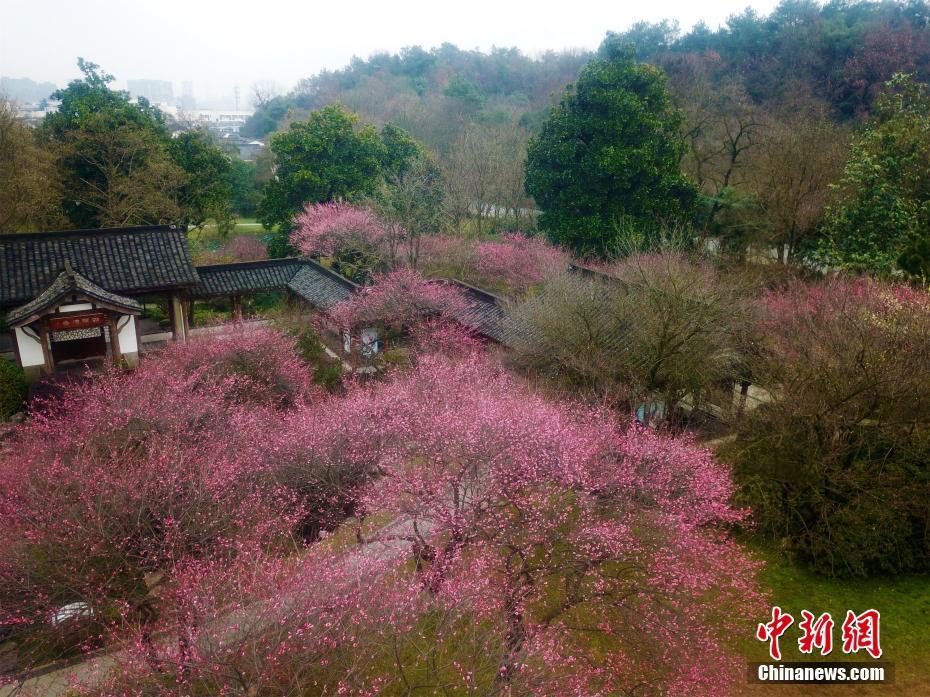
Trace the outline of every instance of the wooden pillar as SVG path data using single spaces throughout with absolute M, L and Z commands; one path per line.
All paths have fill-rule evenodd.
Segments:
M 22 360 L 20 352 L 19 343 L 15 328 L 11 328 L 9 332 L 12 339 L 12 343 L 14 350 L 15 360 L 18 365 L 22 367 Z
M 169 314 L 173 337 L 174 340 L 186 340 L 189 326 L 187 321 L 185 304 L 182 296 L 174 294 L 168 296 Z
M 114 315 L 109 315 L 108 322 L 110 337 L 111 357 L 114 364 L 118 366 L 122 364 L 122 356 L 119 339 L 118 318 Z
M 175 313 L 175 301 L 173 293 L 167 296 L 167 304 L 169 323 L 172 333 L 172 337 L 175 341 L 178 339 L 177 330 L 177 325 Z
M 181 300 L 181 305 L 183 309 L 183 321 L 182 323 L 183 327 L 184 339 L 186 342 L 190 334 L 190 330 L 193 312 L 192 308 L 193 306 L 193 301 L 188 299 L 185 294 Z
M 54 372 L 54 362 L 49 343 L 49 327 L 47 318 L 43 318 L 40 322 L 40 327 L 39 334 L 44 360 L 43 370 L 45 374 L 50 374 Z
M 232 296 L 232 308 L 233 318 L 237 321 L 242 321 L 243 317 L 242 294 L 237 294 Z

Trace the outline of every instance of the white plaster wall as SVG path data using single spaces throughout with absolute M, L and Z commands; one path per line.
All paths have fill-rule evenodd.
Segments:
M 72 304 L 60 306 L 56 309 L 61 312 L 81 311 L 88 310 L 92 310 L 94 306 L 89 303 L 80 303 L 76 304 Z
M 119 337 L 120 351 L 125 354 L 138 352 L 138 346 L 134 318 L 130 315 L 121 315 L 118 319 L 117 325 L 119 328 Z
M 26 334 L 22 328 L 16 328 L 15 333 L 22 367 L 39 366 L 44 365 L 45 362 L 41 344 L 38 340 Z

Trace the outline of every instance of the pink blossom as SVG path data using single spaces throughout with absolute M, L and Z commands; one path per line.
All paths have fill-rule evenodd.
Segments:
M 244 335 L 234 335 L 225 347 L 220 340 L 167 351 L 132 373 L 111 373 L 35 417 L 17 433 L 17 457 L 0 460 L 0 535 L 15 542 L 0 550 L 0 610 L 3 618 L 36 627 L 59 605 L 85 598 L 107 621 L 94 635 L 125 647 L 102 685 L 76 688 L 83 694 L 376 694 L 404 692 L 412 676 L 444 693 L 605 695 L 647 690 L 670 695 L 724 694 L 737 684 L 745 667 L 730 647 L 734 636 L 752 632 L 752 618 L 761 608 L 753 582 L 757 566 L 728 533 L 747 516 L 729 503 L 733 488 L 728 470 L 695 443 L 623 423 L 601 408 L 543 398 L 513 377 L 476 345 L 448 356 L 424 349 L 408 371 L 395 371 L 380 381 L 347 384 L 344 394 L 281 400 L 259 371 L 257 388 L 244 391 L 230 363 L 278 360 Z M 382 287 L 429 299 L 432 308 L 450 299 L 408 270 Z M 303 524 L 337 534 L 301 548 L 290 535 Z M 377 316 L 406 319 L 414 313 L 378 310 Z M 356 516 L 353 524 L 336 527 L 346 515 Z
M 492 289 L 499 288 L 521 293 L 564 270 L 567 265 L 567 259 L 562 251 L 538 237 L 528 237 L 521 233 L 510 233 L 498 241 L 491 240 L 479 242 L 475 247 L 474 268 L 484 285 Z
M 258 236 L 249 234 L 235 235 L 235 236 L 224 242 L 215 250 L 203 252 L 197 256 L 197 264 L 215 264 L 268 259 L 267 248 Z
M 565 269 L 569 258 L 563 251 L 538 237 L 529 237 L 521 233 L 509 233 L 496 240 L 477 241 L 449 235 L 424 237 L 420 242 L 419 265 L 426 275 L 457 278 L 490 290 L 519 295 Z
M 320 256 L 337 256 L 346 252 L 362 252 L 373 255 L 379 251 L 387 236 L 386 230 L 369 209 L 343 203 L 336 202 L 309 205 L 295 219 L 295 228 L 291 235 L 291 244 L 305 254 Z
M 401 328 L 409 327 L 430 316 L 447 314 L 462 306 L 463 301 L 460 291 L 454 287 L 441 282 L 425 280 L 416 272 L 408 268 L 401 268 L 388 274 L 375 277 L 372 285 L 366 287 L 350 299 L 334 307 L 329 314 L 333 322 L 343 328 L 374 326 Z

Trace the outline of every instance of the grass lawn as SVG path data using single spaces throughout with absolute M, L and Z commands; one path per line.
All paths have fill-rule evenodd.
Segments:
M 212 252 L 239 235 L 254 235 L 261 238 L 263 242 L 267 243 L 268 238 L 272 235 L 272 231 L 267 230 L 253 218 L 238 218 L 232 230 L 225 236 L 220 235 L 215 222 L 209 222 L 200 228 L 189 230 L 188 235 L 188 240 L 195 259 L 196 263 L 204 263 L 200 256 L 205 253 Z
M 873 607 L 881 613 L 880 635 L 883 652 L 882 660 L 895 665 L 895 679 L 892 685 L 832 686 L 792 685 L 747 686 L 746 695 L 930 695 L 930 575 L 912 575 L 861 580 L 830 580 L 812 574 L 791 564 L 773 549 L 757 548 L 758 554 L 768 563 L 761 580 L 771 591 L 772 602 L 795 617 L 795 621 L 782 638 L 780 645 L 785 661 L 818 660 L 818 656 L 802 657 L 797 648 L 798 628 L 801 609 L 808 609 L 816 615 L 829 610 L 836 624 L 834 631 L 834 651 L 829 657 L 819 660 L 872 660 L 864 652 L 857 657 L 844 655 L 841 650 L 841 627 L 847 608 L 859 612 Z M 768 661 L 767 645 L 749 636 L 740 648 L 749 661 Z
M 237 218 L 234 229 L 229 234 L 230 237 L 238 234 L 259 234 L 267 232 L 263 227 L 261 223 L 254 218 Z M 202 243 L 221 239 L 216 224 L 212 222 L 208 222 L 201 228 L 197 230 L 191 231 L 190 235 L 196 238 Z

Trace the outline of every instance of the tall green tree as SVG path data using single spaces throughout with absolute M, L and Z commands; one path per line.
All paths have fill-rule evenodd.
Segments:
M 326 202 L 342 198 L 349 199 L 372 194 L 377 186 L 386 155 L 385 146 L 379 133 L 373 126 L 360 124 L 357 116 L 338 105 L 331 105 L 311 113 L 305 121 L 292 123 L 289 129 L 274 136 L 270 145 L 276 164 L 276 177 L 265 186 L 258 212 L 261 222 L 269 227 L 280 225 L 287 227 L 294 216 L 308 203 Z
M 543 210 L 538 224 L 554 240 L 581 254 L 609 255 L 619 227 L 631 222 L 651 226 L 660 220 L 689 218 L 696 195 L 695 188 L 681 172 L 680 161 L 685 150 L 680 134 L 682 114 L 671 106 L 664 76 L 658 69 L 635 61 L 633 48 L 610 35 L 601 47 L 599 55 L 584 67 L 574 88 L 568 90 L 546 120 L 539 135 L 530 141 L 526 166 L 526 190 Z
M 227 183 L 230 189 L 230 204 L 236 214 L 246 217 L 254 216 L 258 205 L 261 199 L 261 183 L 259 179 L 259 168 L 255 162 L 234 158 L 231 163 L 231 168 L 227 177 Z
M 114 76 L 102 71 L 98 65 L 79 58 L 78 64 L 84 76 L 52 95 L 61 101 L 58 111 L 47 116 L 40 129 L 43 142 L 57 155 L 57 168 L 62 181 L 62 209 L 72 225 L 79 228 L 164 223 L 199 226 L 209 218 L 214 218 L 222 225 L 229 221 L 228 158 L 206 134 L 199 132 L 182 133 L 173 139 L 162 113 L 142 98 L 132 102 L 127 92 L 110 89 Z
M 826 235 L 819 249 L 819 258 L 831 266 L 886 276 L 900 268 L 919 275 L 923 264 L 915 260 L 927 246 L 930 235 L 930 93 L 926 85 L 909 76 L 898 74 L 886 84 L 887 93 L 878 100 L 875 114 L 854 144 L 837 189 L 841 200 L 827 212 Z
M 58 154 L 57 166 L 63 183 L 62 209 L 72 225 L 78 228 L 170 222 L 179 214 L 175 199 L 177 184 L 183 175 L 167 156 L 165 145 L 170 136 L 162 114 L 143 99 L 131 104 L 128 93 L 109 88 L 114 78 L 95 64 L 79 58 L 77 63 L 84 76 L 51 95 L 61 102 L 58 111 L 45 117 L 41 130 L 45 143 Z
M 80 228 L 113 227 L 177 222 L 182 217 L 177 201 L 178 188 L 184 178 L 184 171 L 172 162 L 161 139 L 152 130 L 122 124 L 112 113 L 96 112 L 82 117 L 80 126 L 67 133 L 57 149 L 60 154 L 59 165 L 65 183 L 63 207 L 73 226 Z
M 177 197 L 180 213 L 180 224 L 198 228 L 210 219 L 214 220 L 222 233 L 228 232 L 233 226 L 230 179 L 233 167 L 231 158 L 222 151 L 211 134 L 204 130 L 192 130 L 178 134 L 168 142 L 168 152 L 174 162 L 184 170 L 184 178 L 177 190 Z

